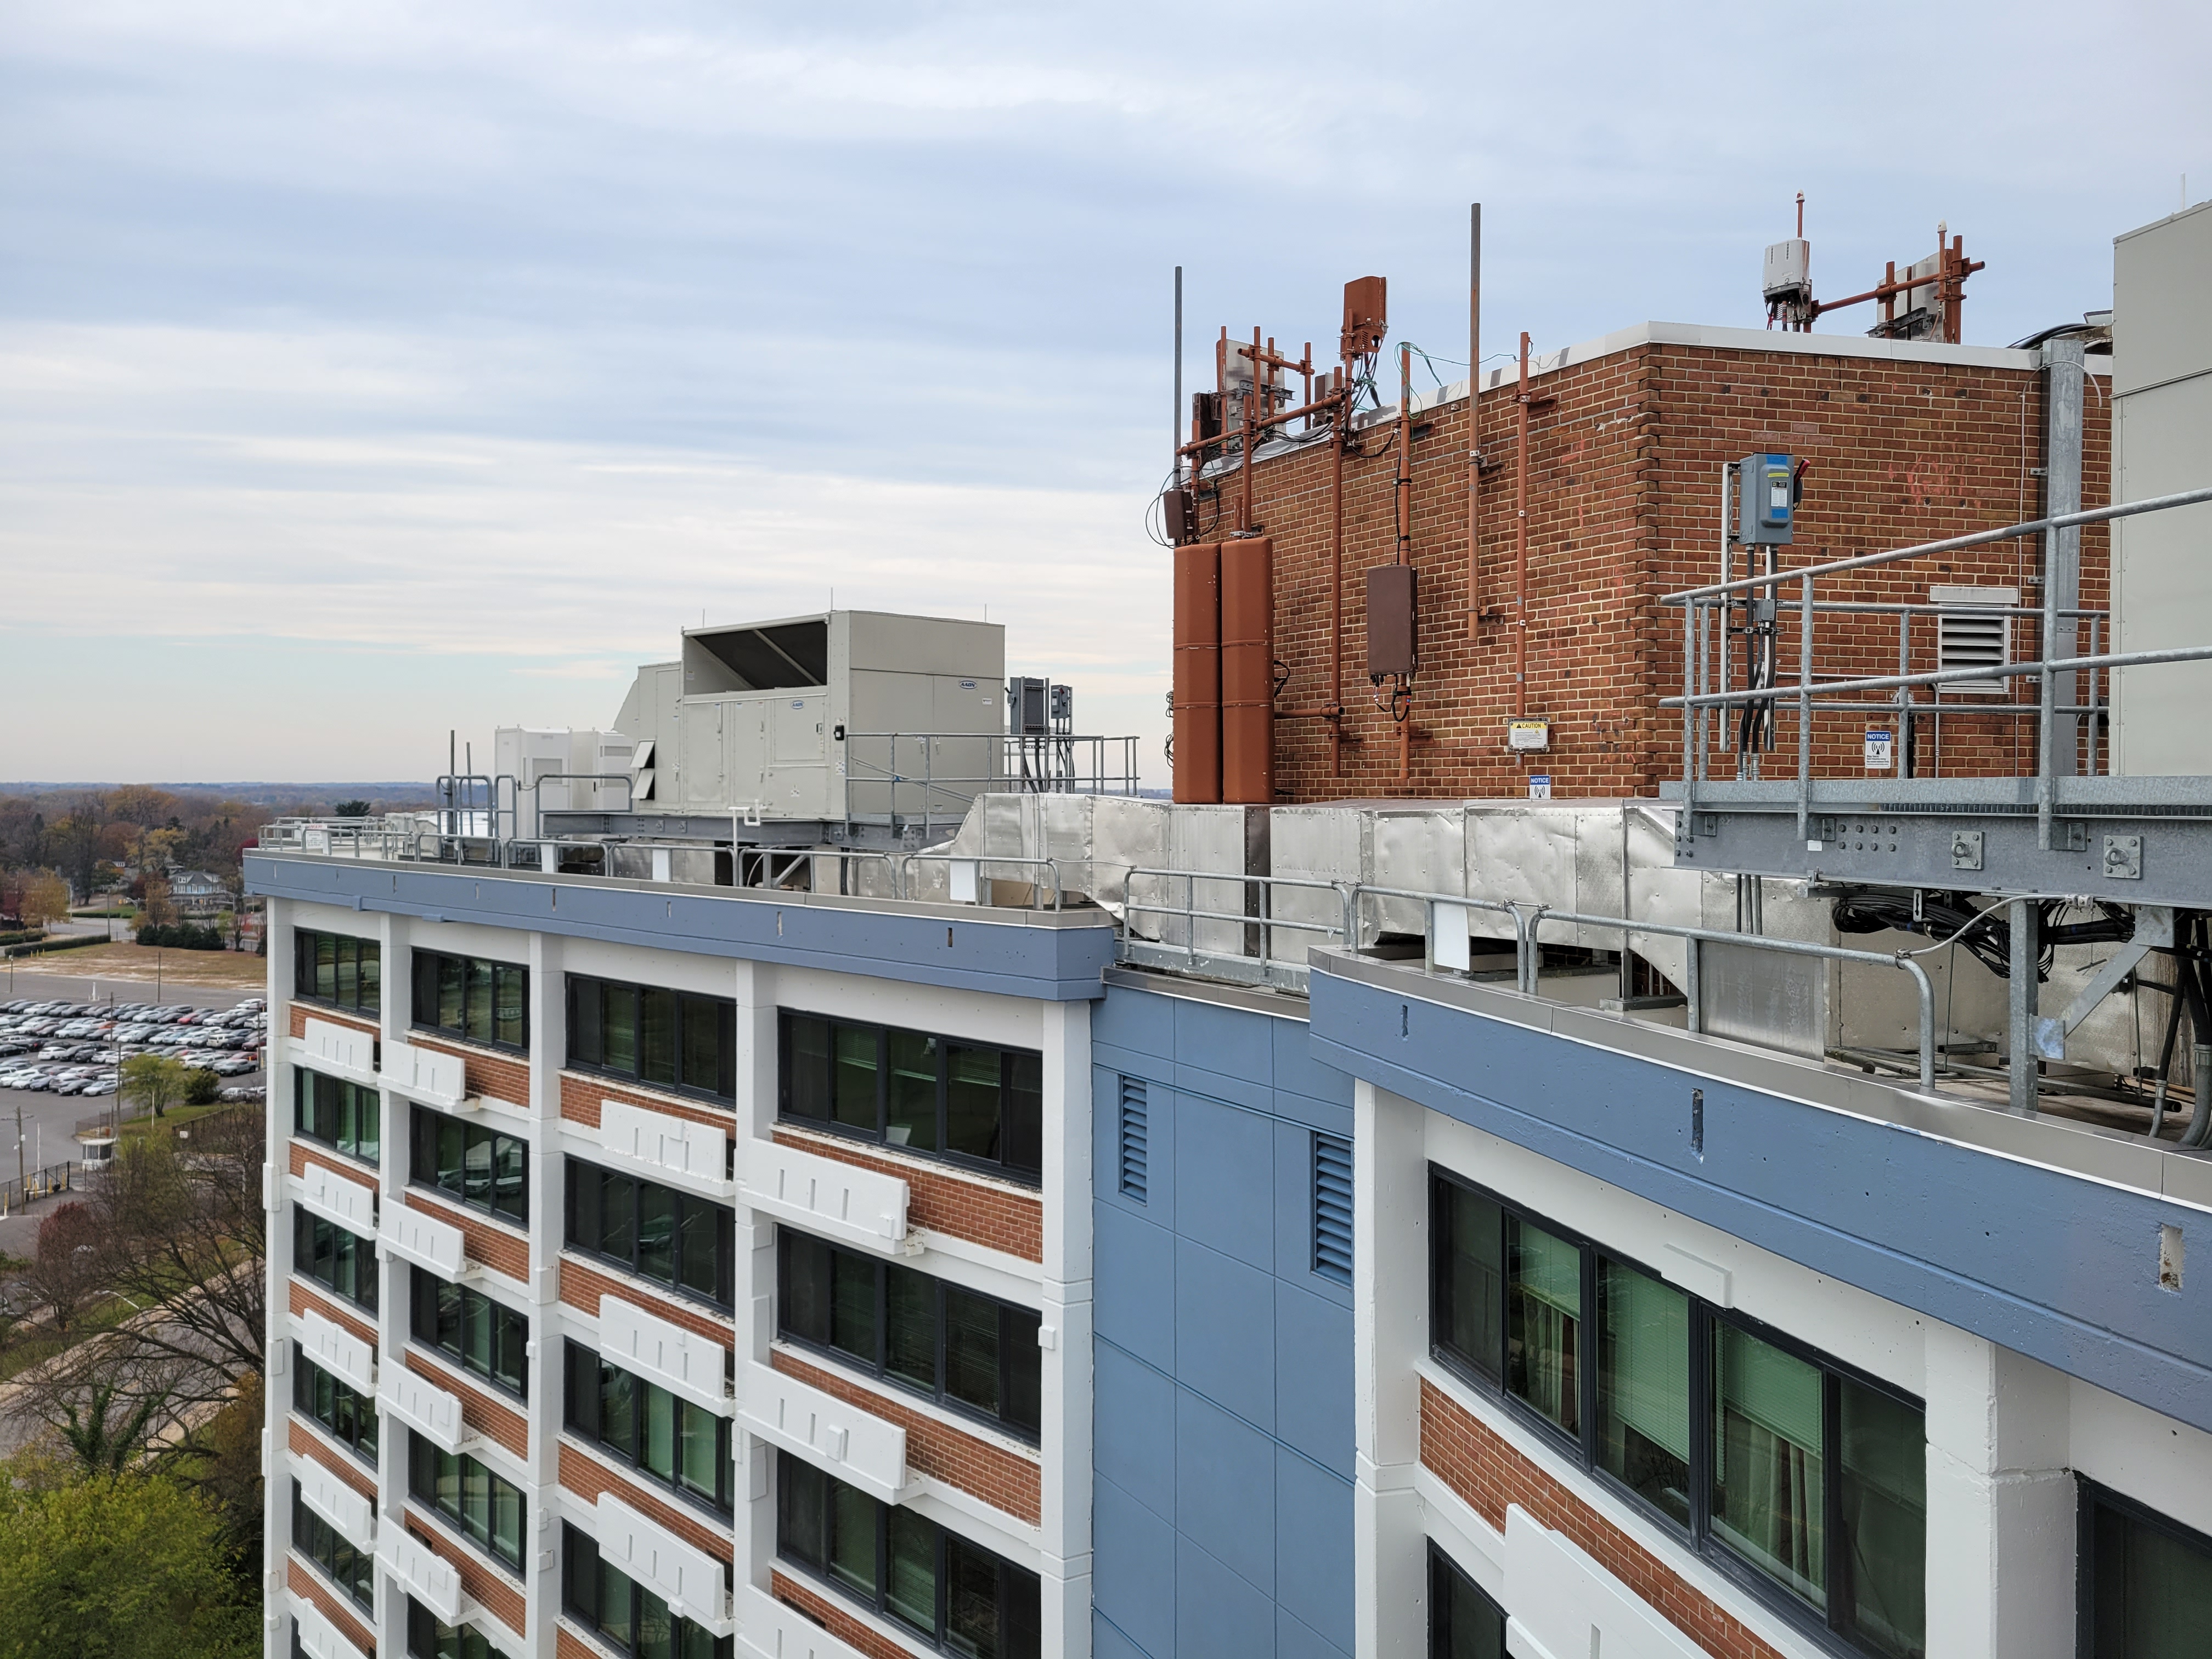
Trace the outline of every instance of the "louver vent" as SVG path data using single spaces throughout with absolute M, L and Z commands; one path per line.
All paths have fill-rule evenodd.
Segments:
M 1313 1136 L 1313 1272 L 1321 1276 L 1347 1285 L 1352 1280 L 1352 1147 L 1347 1139 L 1317 1133 Z
M 1937 605 L 1938 667 L 1946 670 L 2002 667 L 2009 659 L 2011 618 L 2000 609 L 2018 604 L 2016 589 L 1938 585 L 1930 587 L 1930 600 Z M 1942 696 L 2005 695 L 2008 682 L 1995 676 L 1988 679 L 1972 678 L 1943 683 L 1939 689 Z
M 1125 1077 L 1121 1079 L 1119 1118 L 1119 1191 L 1140 1204 L 1148 1200 L 1148 1099 L 1146 1082 Z

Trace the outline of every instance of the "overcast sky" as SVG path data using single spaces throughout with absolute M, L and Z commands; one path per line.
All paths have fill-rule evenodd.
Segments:
M 2212 7 L 2174 3 L 1654 6 L 629 4 L 4 0 L 0 35 L 0 779 L 400 779 L 441 770 L 449 726 L 483 745 L 495 724 L 610 724 L 636 662 L 672 655 L 678 627 L 842 606 L 943 611 L 1006 622 L 1012 666 L 1073 681 L 1080 728 L 1160 732 L 1170 593 L 1142 517 L 1168 464 L 1170 268 L 1187 266 L 1188 339 L 1200 355 L 1218 325 L 1331 343 L 1345 278 L 1388 276 L 1396 335 L 1463 357 L 1466 204 L 1486 203 L 1486 331 L 1553 348 L 1647 319 L 1757 325 L 1760 249 L 1789 232 L 1801 188 L 1821 289 L 1853 289 L 1930 246 L 1940 218 L 1990 265 L 1968 290 L 1967 338 L 2001 344 L 2109 302 L 2112 236 L 2212 193 Z

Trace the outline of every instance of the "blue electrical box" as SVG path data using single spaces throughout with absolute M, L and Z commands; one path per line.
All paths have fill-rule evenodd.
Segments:
M 1737 495 L 1738 502 L 1736 542 L 1751 544 L 1786 544 L 1792 542 L 1795 501 L 1795 459 L 1788 453 L 1761 453 L 1747 456 L 1738 465 Z

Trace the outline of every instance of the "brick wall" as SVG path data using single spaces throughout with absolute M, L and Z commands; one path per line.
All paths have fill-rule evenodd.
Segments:
M 444 1039 L 431 1039 L 423 1033 L 410 1031 L 407 1040 L 416 1047 L 451 1055 L 464 1061 L 466 1092 L 525 1107 L 529 1103 L 530 1069 L 528 1061 L 512 1054 L 457 1044 Z
M 563 1626 L 556 1627 L 556 1659 L 605 1659 L 600 1651 Z
M 410 1188 L 404 1194 L 404 1202 L 412 1209 L 456 1227 L 463 1233 L 467 1257 L 511 1279 L 526 1282 L 528 1275 L 528 1244 L 526 1232 L 436 1200 L 419 1190 Z
M 373 1474 L 347 1454 L 327 1445 L 315 1431 L 296 1419 L 288 1423 L 288 1448 L 292 1453 L 314 1461 L 363 1498 L 374 1502 L 379 1493 Z
M 872 1659 L 912 1659 L 912 1651 L 880 1634 L 850 1614 L 836 1602 L 780 1570 L 772 1571 L 771 1593 L 776 1600 L 795 1609 L 832 1634 Z
M 304 1177 L 309 1164 L 319 1164 L 356 1184 L 374 1191 L 378 1188 L 375 1170 L 295 1139 L 289 1144 L 289 1168 L 290 1175 Z
M 1586 1504 L 1425 1377 L 1421 1382 L 1421 1462 L 1502 1533 L 1509 1504 L 1516 1504 L 1541 1524 L 1567 1538 L 1716 1659 L 1784 1659 L 1780 1652 L 1661 1563 L 1657 1559 Z
M 1717 577 L 1719 472 L 1723 462 L 1763 449 L 1785 450 L 1811 461 L 1795 545 L 1780 550 L 1781 568 L 2003 526 L 2039 512 L 2043 379 L 2033 370 L 1648 344 L 1531 379 L 1531 396 L 1555 400 L 1530 416 L 1527 713 L 1553 721 L 1550 751 L 1518 757 L 1505 749 L 1505 721 L 1516 713 L 1516 408 L 1510 384 L 1482 394 L 1479 448 L 1498 464 L 1483 473 L 1475 638 L 1468 639 L 1465 398 L 1414 417 L 1412 558 L 1419 574 L 1419 649 L 1410 777 L 1398 778 L 1396 730 L 1372 702 L 1364 669 L 1365 571 L 1395 556 L 1394 424 L 1367 428 L 1345 465 L 1343 775 L 1332 775 L 1326 720 L 1280 714 L 1330 703 L 1329 458 L 1326 443 L 1255 465 L 1254 522 L 1274 540 L 1276 653 L 1290 676 L 1277 700 L 1278 799 L 1304 801 L 1372 796 L 1519 796 L 1530 773 L 1549 773 L 1559 796 L 1650 795 L 1680 770 L 1680 723 L 1656 701 L 1681 690 L 1680 614 L 1657 603 L 1662 593 Z M 2004 544 L 1823 582 L 1818 599 L 1926 602 L 1930 582 L 2019 586 L 2023 605 L 2039 604 L 2036 549 Z M 1952 700 L 1942 720 L 1941 765 L 1946 775 L 2032 769 L 2033 721 L 1966 711 Z M 1822 617 L 1815 645 L 1818 672 L 1895 672 L 1896 619 Z M 1816 714 L 1816 759 L 1824 771 L 1863 775 L 1862 732 L 1886 715 Z M 2087 397 L 2083 499 L 2095 505 L 2109 495 L 2109 412 L 2094 386 Z M 2081 603 L 2106 602 L 2107 538 L 2095 526 L 2082 533 Z M 1232 472 L 1200 507 L 1201 539 L 1233 529 L 1241 483 Z M 1933 622 L 1915 622 L 1914 669 L 1934 666 Z M 1794 614 L 1784 613 L 1781 678 L 1794 678 L 1797 644 Z M 1770 766 L 1795 758 L 1795 725 L 1783 716 Z M 2015 624 L 2015 654 L 2026 654 L 2034 629 Z M 1934 763 L 1923 721 L 1920 770 Z
M 374 1328 L 331 1298 L 323 1295 L 295 1278 L 289 1283 L 289 1309 L 295 1317 L 311 1310 L 335 1322 L 374 1349 L 378 1346 L 378 1336 Z
M 359 1651 L 373 1659 L 379 1650 L 370 1629 L 363 1624 L 350 1601 L 331 1589 L 316 1569 L 295 1557 L 287 1557 L 287 1583 L 291 1591 L 313 1603 Z
M 463 1420 L 467 1425 L 490 1438 L 519 1458 L 528 1455 L 528 1424 L 523 1414 L 462 1379 L 462 1376 L 410 1346 L 404 1355 L 407 1369 L 436 1386 L 455 1395 L 461 1402 Z
M 313 1018 L 344 1026 L 374 1037 L 380 1036 L 380 1031 L 374 1019 L 364 1019 L 317 1005 L 295 1002 L 290 1006 L 289 1026 L 290 1036 L 304 1039 L 306 1024 L 308 1018 Z
M 526 1601 L 520 1586 L 502 1571 L 489 1565 L 473 1551 L 449 1539 L 437 1526 L 410 1508 L 404 1516 L 408 1533 L 457 1570 L 464 1591 L 519 1638 L 525 1633 Z
M 907 1459 L 915 1471 L 957 1487 L 1032 1525 L 1039 1524 L 1041 1514 L 1041 1469 L 1038 1462 L 915 1410 L 887 1394 L 861 1386 L 778 1347 L 770 1353 L 774 1368 L 905 1429 L 907 1436 Z
M 593 1456 L 564 1440 L 558 1448 L 558 1485 L 592 1505 L 602 1492 L 611 1492 L 617 1499 L 642 1513 L 718 1560 L 728 1560 L 732 1551 L 732 1536 L 726 1526 L 719 1531 L 679 1504 L 671 1503 L 643 1486 L 614 1473 Z
M 902 1179 L 909 1184 L 908 1219 L 911 1225 L 953 1236 L 1032 1261 L 1042 1261 L 1042 1204 L 1041 1197 L 1013 1192 L 915 1160 L 900 1160 L 863 1151 L 840 1138 L 778 1126 L 772 1133 L 775 1141 Z
M 597 1319 L 602 1298 L 610 1295 L 729 1348 L 735 1348 L 733 1323 L 672 1299 L 656 1297 L 627 1279 L 617 1278 L 564 1256 L 559 1264 L 559 1300 Z
M 693 1101 L 620 1085 L 596 1077 L 565 1073 L 561 1075 L 561 1117 L 596 1130 L 600 1127 L 602 1100 L 613 1099 L 646 1109 L 720 1128 L 727 1134 L 734 1129 L 734 1109 L 718 1109 Z

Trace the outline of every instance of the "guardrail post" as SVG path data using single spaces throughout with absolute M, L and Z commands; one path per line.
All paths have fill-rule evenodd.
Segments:
M 1701 960 L 1703 939 L 1695 937 L 1686 939 L 1686 969 L 1685 972 L 1686 1030 L 1693 1034 L 1701 1033 L 1703 1030 L 1702 982 Z
M 1808 836 L 1812 755 L 1812 687 L 1814 620 L 1813 578 L 1808 574 L 1801 577 L 1801 639 L 1799 696 L 1797 837 L 1802 844 Z

